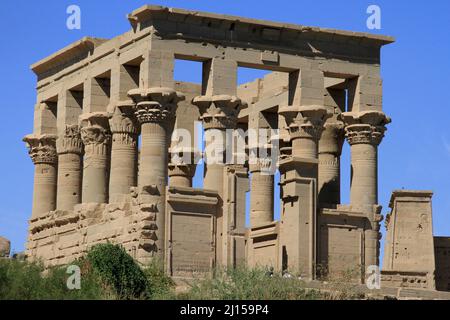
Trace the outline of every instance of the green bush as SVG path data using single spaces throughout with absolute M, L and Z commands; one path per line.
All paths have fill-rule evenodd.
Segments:
M 85 265 L 85 268 L 92 268 L 93 273 L 100 277 L 105 287 L 112 289 L 119 299 L 133 299 L 146 298 L 148 290 L 148 281 L 143 271 L 130 255 L 128 255 L 123 247 L 107 243 L 93 246 L 87 253 L 86 258 L 80 262 Z
M 54 268 L 50 268 L 44 271 L 43 263 L 22 261 L 11 259 L 0 259 L 0 300 L 16 299 L 23 300 L 30 300 L 45 299 L 49 300 L 60 299 L 102 299 L 107 297 L 107 293 L 102 287 L 99 280 L 91 274 L 82 274 L 81 290 L 72 290 L 68 289 L 67 284 L 68 275 L 65 267 Z

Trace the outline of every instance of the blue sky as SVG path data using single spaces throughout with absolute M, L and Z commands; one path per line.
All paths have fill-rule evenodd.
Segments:
M 391 191 L 395 189 L 429 189 L 435 192 L 433 199 L 434 231 L 436 235 L 450 235 L 450 100 L 447 95 L 450 89 L 450 58 L 449 23 L 450 1 L 443 1 L 345 1 L 317 0 L 313 1 L 263 0 L 215 0 L 153 1 L 156 4 L 307 25 L 367 32 L 374 32 L 366 28 L 366 8 L 373 3 L 381 7 L 382 29 L 375 32 L 394 36 L 398 41 L 382 50 L 382 76 L 384 80 L 384 111 L 394 119 L 379 150 L 379 201 L 386 214 Z M 126 14 L 148 2 L 144 1 L 95 0 L 45 1 L 3 0 L 0 9 L 0 28 L 2 36 L 0 55 L 1 73 L 0 82 L 2 114 L 3 121 L 0 130 L 2 138 L 2 148 L 0 184 L 0 234 L 12 240 L 12 247 L 16 252 L 23 250 L 27 231 L 27 222 L 31 213 L 33 174 L 33 167 L 21 138 L 32 131 L 36 78 L 29 68 L 31 64 L 84 36 L 113 37 L 130 29 Z M 342 203 L 349 203 L 349 149 L 345 144 L 342 162 Z M 66 25 L 66 9 L 71 3 L 81 7 L 81 30 L 67 30 Z M 199 81 L 200 75 L 194 71 L 189 64 L 176 65 L 175 76 L 178 80 Z M 258 77 L 262 73 L 242 70 L 239 74 L 239 82 L 245 82 Z

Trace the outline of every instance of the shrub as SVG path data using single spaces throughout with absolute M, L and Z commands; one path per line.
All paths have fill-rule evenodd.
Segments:
M 45 270 L 43 264 L 39 262 L 33 262 L 21 261 L 13 259 L 0 259 L 0 300 L 16 299 L 25 300 L 30 300 L 45 299 L 49 300 L 58 299 L 101 299 L 105 297 L 105 293 L 99 281 L 91 274 L 82 274 L 81 290 L 68 290 L 67 285 L 68 274 L 65 267 L 55 267 Z
M 84 269 L 92 268 L 94 274 L 99 276 L 103 283 L 106 289 L 109 288 L 113 290 L 119 299 L 128 299 L 145 298 L 148 290 L 148 281 L 143 271 L 130 255 L 128 255 L 123 247 L 107 243 L 93 246 L 87 253 L 86 258 L 80 261 Z

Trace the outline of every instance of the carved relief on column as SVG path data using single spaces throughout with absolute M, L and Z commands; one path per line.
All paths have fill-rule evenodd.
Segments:
M 137 143 L 139 131 L 139 125 L 134 115 L 134 102 L 130 100 L 128 101 L 120 101 L 108 107 L 109 117 L 109 124 L 112 135 L 111 152 L 111 163 L 109 189 L 110 202 L 118 202 L 123 201 L 130 191 L 130 187 L 136 186 L 137 182 Z
M 327 118 L 331 116 L 324 107 L 318 106 L 284 106 L 279 109 L 279 113 L 285 118 L 288 128 L 292 143 L 292 155 L 299 157 L 317 159 L 318 157 L 318 143 L 324 128 L 323 126 Z
M 56 145 L 58 156 L 58 179 L 57 208 L 60 210 L 73 210 L 74 205 L 81 202 L 82 161 L 83 149 L 83 144 L 78 125 L 67 125 L 62 134 L 57 138 Z
M 83 151 L 83 144 L 80 133 L 79 126 L 77 125 L 67 125 L 63 132 L 62 136 L 58 137 L 56 144 L 57 151 L 58 155 L 64 154 L 71 153 L 79 155 L 82 155 Z
M 29 154 L 35 166 L 34 182 L 33 201 L 32 216 L 31 221 L 33 221 L 49 211 L 55 210 L 56 206 L 56 192 L 57 170 L 56 166 L 58 161 L 56 149 L 56 135 L 48 134 L 36 135 L 32 134 L 24 137 L 23 140 L 27 145 Z
M 108 118 L 108 114 L 101 112 L 94 112 L 96 113 L 83 114 L 80 118 L 81 137 L 85 147 L 85 152 L 87 156 L 92 154 L 99 155 L 104 155 L 107 153 L 111 139 L 111 133 L 109 129 Z
M 112 135 L 112 139 L 113 144 L 116 143 L 119 145 L 125 145 L 134 147 L 137 146 L 137 139 L 139 132 L 139 126 L 134 115 L 134 106 L 135 104 L 131 101 L 120 101 L 114 105 L 109 107 L 109 122 L 110 128 Z
M 89 202 L 104 203 L 108 203 L 108 190 L 109 156 L 111 137 L 108 121 L 108 114 L 105 112 L 94 112 L 92 113 L 82 114 L 79 118 L 79 123 L 81 130 L 81 137 L 84 144 L 85 153 L 84 162 L 83 179 L 82 202 L 85 203 Z

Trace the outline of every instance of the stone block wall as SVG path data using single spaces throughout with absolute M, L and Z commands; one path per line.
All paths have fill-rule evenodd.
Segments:
M 436 284 L 436 289 L 442 291 L 450 291 L 450 237 L 441 237 L 435 236 L 434 239 L 435 258 L 436 268 L 435 278 Z

